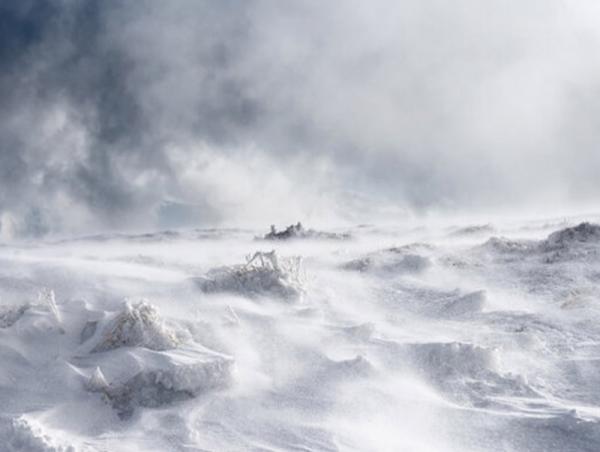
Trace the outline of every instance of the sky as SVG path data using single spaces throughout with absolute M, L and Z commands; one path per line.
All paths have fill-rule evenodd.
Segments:
M 293 222 L 342 224 L 447 212 L 541 211 L 552 214 L 561 208 L 596 205 L 600 195 L 600 3 L 594 0 L 334 0 L 330 1 L 224 0 L 104 0 L 2 0 L 0 10 L 0 237 L 37 237 L 49 234 L 76 234 L 109 230 L 146 230 L 180 227 L 267 225 Z

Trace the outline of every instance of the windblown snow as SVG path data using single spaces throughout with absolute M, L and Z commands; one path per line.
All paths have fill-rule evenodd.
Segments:
M 425 452 L 542 451 L 599 451 L 600 445 L 600 226 L 594 216 L 556 221 L 515 221 L 496 224 L 414 225 L 391 227 L 362 226 L 345 230 L 318 231 L 297 225 L 265 235 L 253 230 L 165 231 L 140 235 L 107 235 L 33 244 L 5 244 L 0 251 L 0 451 L 421 451 Z

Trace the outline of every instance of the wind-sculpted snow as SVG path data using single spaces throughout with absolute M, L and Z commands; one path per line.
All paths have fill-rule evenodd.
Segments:
M 271 240 L 272 251 L 255 251 L 260 231 L 238 229 L 110 236 L 0 249 L 0 451 L 72 452 L 305 450 L 310 451 L 527 452 L 567 451 L 592 452 L 600 451 L 600 239 L 595 217 L 588 222 L 543 220 L 475 225 L 432 225 L 366 226 L 351 228 L 352 240 Z
M 431 264 L 430 259 L 426 256 L 414 253 L 422 250 L 429 253 L 430 248 L 422 244 L 415 244 L 402 247 L 395 247 L 372 253 L 360 258 L 345 263 L 342 268 L 362 272 L 388 273 L 392 274 L 413 273 L 419 273 L 428 268 Z
M 280 259 L 275 251 L 266 253 L 259 252 L 247 257 L 246 264 L 219 267 L 211 270 L 203 277 L 196 280 L 201 290 L 207 293 L 228 292 L 251 296 L 260 296 L 269 295 L 288 300 L 297 300 L 303 295 L 303 284 L 301 258 L 292 258 Z
M 116 411 L 121 418 L 130 418 L 137 407 L 155 408 L 190 399 L 210 390 L 226 388 L 231 382 L 233 361 L 226 356 L 204 349 L 183 349 L 167 352 L 160 352 L 138 349 L 136 350 L 121 350 L 92 361 L 98 365 L 87 381 L 87 387 L 90 391 L 100 393 Z
M 144 301 L 134 304 L 126 303 L 125 308 L 110 319 L 105 326 L 101 327 L 100 340 L 91 351 L 96 352 L 101 352 L 125 346 L 135 347 L 139 346 L 155 350 L 166 350 L 176 347 L 178 341 L 176 336 L 161 320 L 155 307 Z M 98 321 L 87 323 L 82 332 L 82 340 L 94 334 Z
M 544 247 L 548 249 L 557 248 L 562 248 L 579 243 L 600 243 L 600 225 L 584 222 L 577 226 L 560 230 L 550 234 L 544 243 Z

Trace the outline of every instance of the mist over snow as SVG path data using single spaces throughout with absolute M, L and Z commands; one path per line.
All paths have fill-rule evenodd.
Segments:
M 478 212 L 502 209 L 526 211 L 532 206 L 590 206 L 597 198 L 599 78 L 600 66 L 598 15 L 600 8 L 594 0 L 500 1 L 374 1 L 302 2 L 181 0 L 176 2 L 142 1 L 5 0 L 0 6 L 0 197 L 3 236 L 205 225 L 236 225 L 303 218 L 325 224 L 343 224 L 442 211 Z
M 0 0 L 0 452 L 289 452 L 600 452 L 600 3 L 596 0 L 101 0 Z

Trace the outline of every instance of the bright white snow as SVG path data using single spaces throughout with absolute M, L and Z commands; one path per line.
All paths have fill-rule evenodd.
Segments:
M 540 221 L 394 227 L 364 226 L 278 240 L 260 240 L 261 231 L 227 230 L 168 231 L 155 234 L 100 236 L 43 243 L 0 246 L 0 451 L 433 451 L 599 451 L 600 447 L 600 233 L 596 217 L 555 222 Z

